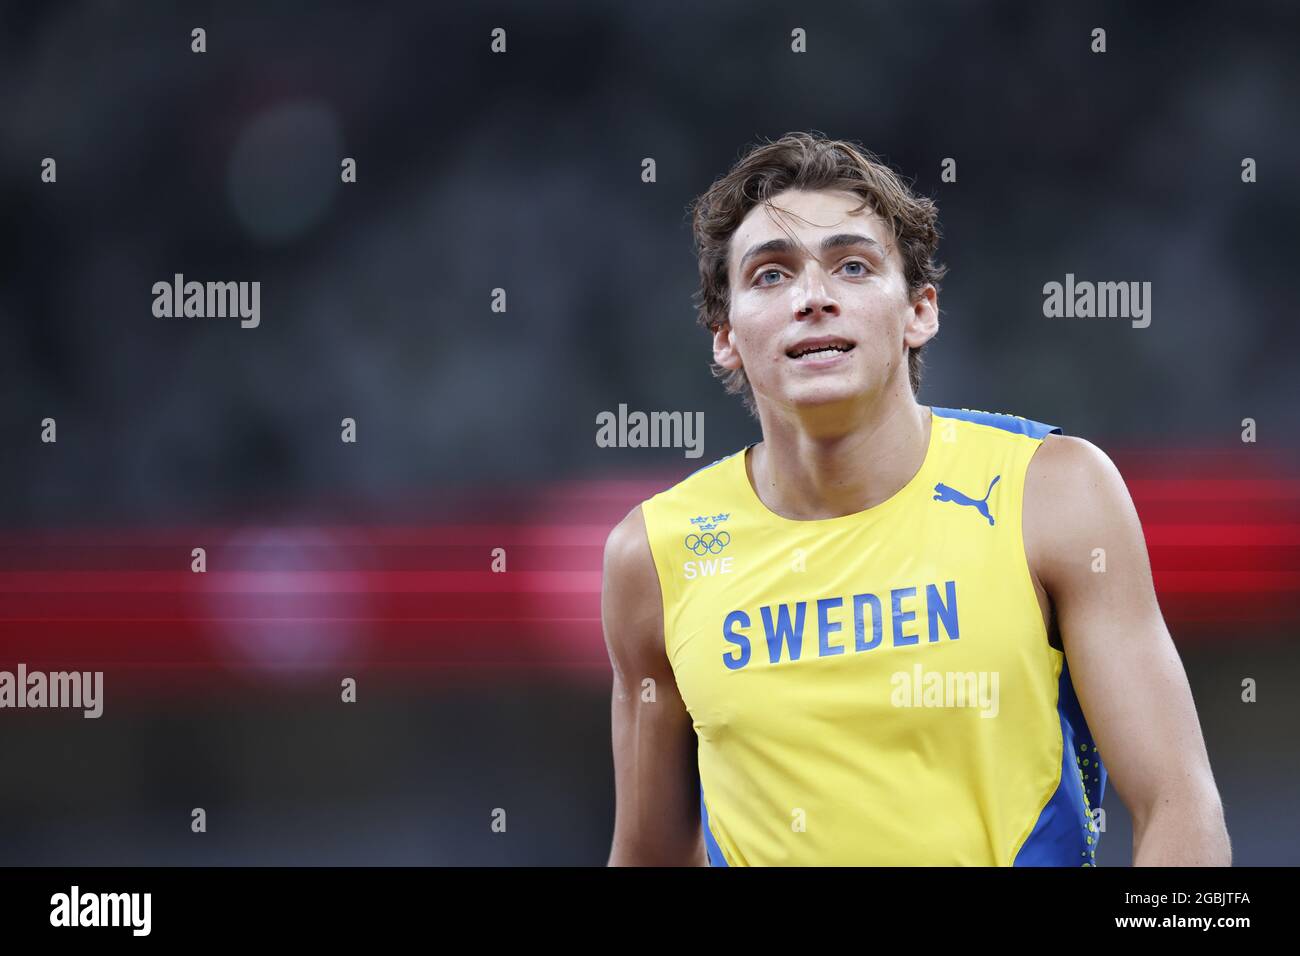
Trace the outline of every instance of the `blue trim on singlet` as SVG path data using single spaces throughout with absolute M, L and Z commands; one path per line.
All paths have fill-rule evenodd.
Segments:
M 702 783 L 700 789 L 700 797 L 701 817 L 709 864 L 711 866 L 727 867 L 729 865 L 724 856 L 710 829 L 708 812 L 705 803 Z
M 701 467 L 687 475 L 686 478 L 689 478 L 706 470 L 724 462 L 737 455 L 742 453 L 747 450 L 749 445 L 740 450 Z
M 1055 426 L 1013 415 L 965 409 L 957 409 L 931 406 L 931 411 L 935 416 L 963 420 L 998 428 L 1009 432 L 1026 435 L 1030 437 L 1040 439 L 1049 434 L 1063 434 L 1061 427 Z
M 1014 866 L 1067 866 L 1096 865 L 1095 857 L 1101 831 L 1093 831 L 1090 811 L 1100 806 L 1105 788 L 1107 773 L 1083 714 L 1065 662 L 1059 679 L 1058 708 L 1063 744 L 1061 775 L 1056 791 L 1043 809 L 1034 828 L 1016 856 Z

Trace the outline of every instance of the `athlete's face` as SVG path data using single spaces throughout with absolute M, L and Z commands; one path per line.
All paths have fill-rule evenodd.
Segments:
M 803 406 L 842 402 L 898 385 L 898 375 L 907 390 L 907 349 L 921 346 L 938 331 L 937 298 L 930 285 L 915 303 L 910 299 L 901 259 L 887 224 L 869 207 L 851 214 L 862 200 L 851 192 L 786 190 L 773 198 L 774 213 L 762 204 L 753 208 L 733 235 L 729 254 L 730 322 L 714 334 L 714 360 L 729 370 L 743 367 L 759 402 L 784 406 Z

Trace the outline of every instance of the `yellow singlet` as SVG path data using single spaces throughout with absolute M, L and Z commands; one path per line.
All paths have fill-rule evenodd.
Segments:
M 1090 814 L 1100 803 L 1107 776 L 1071 684 L 1063 653 L 1050 644 L 1026 560 L 1021 523 L 1025 469 L 1046 435 L 1061 429 L 1011 415 L 934 407 L 927 454 L 917 474 L 894 496 L 863 512 L 822 520 L 790 520 L 773 513 L 760 501 L 746 473 L 747 448 L 707 466 L 641 505 L 662 592 L 666 652 L 697 735 L 702 817 L 711 865 L 1093 865 L 1099 833 Z

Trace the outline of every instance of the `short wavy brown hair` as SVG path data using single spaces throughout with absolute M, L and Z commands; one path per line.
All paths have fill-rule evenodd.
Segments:
M 901 256 L 910 295 L 915 302 L 927 284 L 937 288 L 947 269 L 935 260 L 939 238 L 937 206 L 929 198 L 915 195 L 906 183 L 875 154 L 854 142 L 830 139 L 815 132 L 795 132 L 750 148 L 732 169 L 689 204 L 701 286 L 693 296 L 699 322 L 711 333 L 729 322 L 730 295 L 728 261 L 731 237 L 752 208 L 788 189 L 813 190 L 838 189 L 856 193 L 864 200 L 853 212 L 870 207 L 890 226 Z M 722 380 L 728 393 L 742 394 L 748 411 L 758 417 L 752 389 L 743 369 L 729 370 L 713 363 L 713 374 Z M 909 379 L 914 395 L 920 391 L 923 346 L 908 350 Z

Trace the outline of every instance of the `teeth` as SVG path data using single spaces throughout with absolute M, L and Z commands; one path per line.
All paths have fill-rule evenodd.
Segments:
M 834 345 L 818 347 L 795 353 L 795 358 L 802 357 L 811 354 L 827 351 L 846 352 L 847 348 Z

